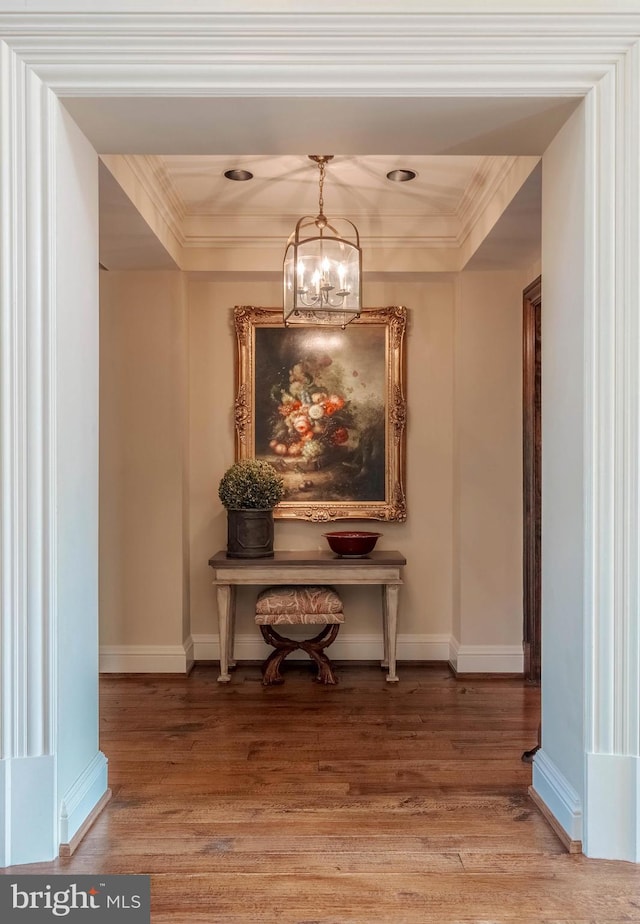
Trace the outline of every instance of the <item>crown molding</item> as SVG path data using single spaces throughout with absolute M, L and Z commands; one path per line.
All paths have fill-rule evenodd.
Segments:
M 486 189 L 471 203 L 466 215 L 466 222 L 461 228 L 458 240 L 461 258 L 461 269 L 468 262 L 483 242 L 540 161 L 540 157 L 514 157 L 499 166 L 492 178 L 492 182 L 487 184 Z
M 27 6 L 31 14 L 73 13 L 77 12 L 93 16 L 104 11 L 107 4 L 110 12 L 132 14 L 137 13 L 176 14 L 175 0 L 2 0 L 5 12 L 24 13 Z M 350 14 L 365 11 L 368 15 L 387 14 L 390 8 L 387 0 L 268 0 L 270 14 L 288 14 L 294 5 L 299 16 L 321 12 Z M 429 14 L 478 14 L 478 0 L 396 0 L 393 12 L 407 14 L 424 12 L 427 4 Z M 637 0 L 562 0 L 562 16 L 605 14 L 619 16 L 637 12 Z M 519 17 L 537 13 L 558 15 L 558 0 L 483 0 L 482 11 L 493 15 L 506 14 Z M 251 15 L 265 13 L 265 0 L 216 0 L 216 13 Z M 211 13 L 211 0 L 181 0 L 180 13 Z
M 99 158 L 120 186 L 144 220 L 178 266 L 182 265 L 182 254 L 185 242 L 182 228 L 184 213 L 181 203 L 170 196 L 155 167 L 153 156 L 103 155 Z
M 149 192 L 159 189 L 162 193 L 162 199 L 167 212 L 167 219 L 169 224 L 176 227 L 181 226 L 187 213 L 184 203 L 174 186 L 161 158 L 156 155 L 149 155 L 135 156 L 125 155 L 126 160 L 131 166 L 133 172 L 138 176 L 141 183 Z
M 447 13 L 410 9 L 403 13 L 372 13 L 360 6 L 357 12 L 306 11 L 268 12 L 228 12 L 156 13 L 154 3 L 143 8 L 149 12 L 98 12 L 100 4 L 93 4 L 93 12 L 44 13 L 6 12 L 0 15 L 0 37 L 60 96 L 117 96 L 246 95 L 287 96 L 295 85 L 297 95 L 318 95 L 318 68 L 322 73 L 322 95 L 335 97 L 371 95 L 384 96 L 432 94 L 437 81 L 437 95 L 483 96 L 499 87 L 505 95 L 583 96 L 640 37 L 640 12 L 611 13 L 589 9 L 579 15 L 526 12 L 516 15 L 504 12 Z M 386 68 L 380 68 L 381 54 Z
M 183 245 L 188 248 L 243 246 L 276 246 L 284 250 L 288 238 L 299 216 L 250 216 L 231 213 L 205 217 L 188 215 L 182 227 Z M 460 230 L 458 220 L 449 216 L 435 216 L 430 219 L 415 215 L 371 217 L 364 215 L 349 215 L 351 219 L 357 224 L 362 245 L 368 247 L 402 246 L 437 247 L 457 247 Z
M 234 248 L 280 250 L 300 215 L 219 213 L 188 211 L 161 157 L 140 155 L 106 155 L 102 158 L 151 229 L 172 254 L 181 267 L 185 262 L 185 249 L 206 251 L 227 250 Z M 450 249 L 456 252 L 456 264 L 461 268 L 471 255 L 462 256 L 461 248 L 476 228 L 473 243 L 475 250 L 493 226 L 539 158 L 525 157 L 484 157 L 463 193 L 456 213 L 428 216 L 401 212 L 373 217 L 367 213 L 349 215 L 358 225 L 362 244 L 370 251 L 401 249 Z M 166 240 L 167 230 L 179 249 L 169 247 Z M 212 269 L 219 259 L 212 255 Z M 517 175 L 516 184 L 507 182 Z M 524 161 L 522 169 L 513 169 Z
M 512 168 L 517 157 L 512 156 L 503 158 L 499 160 L 486 156 L 482 161 L 478 169 L 472 177 L 462 196 L 456 213 L 460 224 L 459 239 L 464 239 L 478 216 L 484 209 L 493 197 Z

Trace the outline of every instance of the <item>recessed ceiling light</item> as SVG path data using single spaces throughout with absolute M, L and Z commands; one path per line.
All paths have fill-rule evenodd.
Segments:
M 247 181 L 252 179 L 253 175 L 250 171 L 242 169 L 230 169 L 232 170 L 225 171 L 224 175 L 227 179 L 237 181 Z
M 385 174 L 390 181 L 399 182 L 406 182 L 414 179 L 417 175 L 415 171 L 407 169 L 396 169 Z

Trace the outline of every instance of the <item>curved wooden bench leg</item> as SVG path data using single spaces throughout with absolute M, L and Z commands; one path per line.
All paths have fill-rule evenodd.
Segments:
M 274 647 L 275 649 L 262 665 L 263 685 L 275 685 L 284 683 L 284 679 L 280 672 L 280 667 L 285 658 L 300 647 L 298 642 L 282 636 L 269 625 L 260 625 L 261 632 L 266 642 Z
M 333 666 L 323 650 L 333 643 L 338 633 L 340 626 L 339 624 L 326 625 L 318 635 L 311 639 L 299 642 L 299 647 L 306 652 L 315 662 L 318 668 L 318 673 L 316 679 L 317 682 L 325 684 L 337 684 L 337 679 L 333 670 Z

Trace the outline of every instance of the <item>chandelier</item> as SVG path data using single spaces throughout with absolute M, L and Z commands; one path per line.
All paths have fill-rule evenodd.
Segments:
M 333 155 L 308 155 L 319 167 L 319 209 L 317 217 L 307 216 L 301 217 L 288 241 L 283 264 L 284 304 L 284 322 L 286 326 L 294 324 L 345 326 L 361 314 L 361 278 L 362 258 L 357 227 L 349 219 L 343 218 L 328 220 L 324 213 L 323 190 L 326 164 L 333 159 Z

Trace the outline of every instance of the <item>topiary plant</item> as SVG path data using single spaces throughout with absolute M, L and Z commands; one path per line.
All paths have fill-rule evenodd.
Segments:
M 269 463 L 254 459 L 246 459 L 232 465 L 224 474 L 219 484 L 218 494 L 223 506 L 228 509 L 270 509 L 277 505 L 284 495 L 284 485 L 283 480 Z

